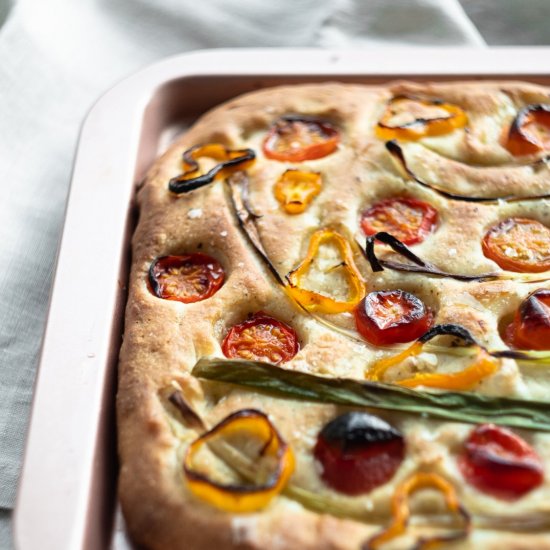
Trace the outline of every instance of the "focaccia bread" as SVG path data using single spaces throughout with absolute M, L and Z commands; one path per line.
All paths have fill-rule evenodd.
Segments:
M 506 82 L 396 83 L 385 86 L 344 85 L 335 83 L 281 87 L 247 94 L 209 111 L 154 164 L 137 196 L 141 215 L 133 240 L 133 257 L 117 398 L 121 504 L 131 537 L 146 548 L 352 549 L 420 547 L 550 549 L 550 372 L 550 223 L 550 174 L 546 157 L 550 144 L 550 99 L 548 89 L 528 83 Z

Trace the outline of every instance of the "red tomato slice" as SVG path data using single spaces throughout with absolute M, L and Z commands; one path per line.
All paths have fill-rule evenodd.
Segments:
M 369 343 L 380 346 L 406 342 L 415 340 L 427 331 L 432 324 L 433 316 L 431 312 L 419 298 L 412 294 L 401 290 L 394 290 L 390 291 L 377 291 L 369 293 L 359 304 L 355 311 L 355 318 L 357 330 Z
M 231 328 L 222 343 L 222 350 L 226 357 L 270 362 L 276 364 L 290 360 L 295 356 L 299 349 L 298 337 L 294 329 L 282 322 L 262 312 L 257 312 L 245 321 Z
M 543 481 L 544 475 L 542 461 L 531 446 L 521 438 L 507 429 L 491 424 L 483 424 L 473 430 L 465 444 L 463 452 L 459 458 L 458 464 L 462 474 L 468 482 L 481 491 L 503 500 L 516 500 L 540 485 Z
M 380 418 L 364 412 L 348 412 L 329 422 L 320 432 L 314 449 L 314 455 L 323 467 L 321 477 L 329 486 L 337 491 L 350 495 L 356 495 L 369 492 L 391 479 L 403 460 L 405 453 L 405 443 L 402 434 L 395 428 Z
M 438 217 L 437 211 L 429 203 L 413 198 L 398 197 L 381 200 L 365 211 L 361 217 L 361 227 L 366 235 L 372 235 L 382 231 L 388 232 L 407 245 L 420 243 L 434 230 Z
M 303 115 L 286 115 L 277 120 L 270 129 L 263 143 L 263 151 L 266 158 L 288 162 L 299 162 L 318 159 L 331 154 L 336 150 L 340 141 L 340 131 L 330 123 Z
M 223 284 L 225 276 L 223 268 L 217 260 L 205 254 L 198 253 L 178 256 L 174 255 L 157 258 L 151 265 L 149 271 L 149 283 L 154 294 L 160 298 L 187 303 L 191 303 L 207 299 L 217 292 Z
M 533 154 L 550 148 L 550 105 L 529 105 L 521 110 L 512 123 L 504 141 L 504 145 L 512 155 L 519 156 Z
M 550 270 L 550 229 L 536 220 L 523 218 L 509 218 L 492 227 L 485 235 L 482 242 L 482 248 L 484 255 L 495 262 L 503 269 L 516 272 L 540 272 Z
M 550 350 L 550 290 L 541 289 L 534 292 L 523 301 L 515 315 L 513 322 L 506 328 L 505 339 L 508 344 L 515 348 L 527 350 Z

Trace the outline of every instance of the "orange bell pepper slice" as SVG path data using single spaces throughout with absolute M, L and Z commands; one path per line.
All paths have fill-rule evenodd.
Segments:
M 169 185 L 169 190 L 174 193 L 178 194 L 185 193 L 206 185 L 220 178 L 225 177 L 238 170 L 243 170 L 247 168 L 254 162 L 256 155 L 252 149 L 231 150 L 219 143 L 208 143 L 194 146 L 184 152 L 182 162 L 184 172 L 180 175 L 170 180 Z M 201 172 L 198 161 L 201 158 L 210 158 L 219 162 L 216 166 L 204 174 Z
M 467 116 L 463 109 L 456 105 L 433 99 L 420 98 L 402 95 L 391 98 L 387 104 L 386 109 L 375 128 L 376 137 L 385 140 L 401 139 L 413 141 L 426 137 L 445 135 L 457 129 L 465 127 L 468 121 Z M 394 125 L 390 123 L 393 117 L 402 109 L 408 106 L 413 109 L 421 107 L 432 107 L 444 111 L 447 115 L 430 118 L 419 116 L 407 123 Z
M 293 214 L 299 214 L 305 211 L 314 198 L 320 193 L 322 185 L 321 175 L 316 172 L 309 172 L 291 169 L 284 172 L 275 184 L 274 189 L 275 198 L 280 202 L 286 213 Z
M 393 520 L 389 526 L 369 539 L 365 546 L 365 550 L 377 550 L 382 545 L 405 532 L 410 518 L 409 498 L 416 491 L 428 488 L 433 488 L 442 492 L 445 499 L 445 504 L 449 511 L 460 516 L 464 522 L 464 526 L 461 530 L 442 535 L 438 535 L 428 538 L 421 538 L 415 546 L 416 549 L 425 548 L 432 548 L 440 544 L 465 538 L 471 529 L 471 518 L 469 514 L 461 504 L 457 496 L 455 488 L 445 479 L 436 473 L 416 472 L 401 483 L 396 489 L 393 496 L 391 505 Z
M 399 385 L 411 388 L 422 386 L 441 389 L 464 391 L 473 389 L 480 381 L 496 372 L 499 367 L 499 361 L 493 358 L 484 350 L 480 348 L 477 360 L 471 365 L 460 371 L 451 373 L 420 373 L 413 376 L 396 382 Z M 367 380 L 380 381 L 384 374 L 389 368 L 402 362 L 409 357 L 414 357 L 421 353 L 424 344 L 418 340 L 408 348 L 395 356 L 380 360 L 372 367 L 366 375 Z
M 286 275 L 287 283 L 287 291 L 291 297 L 308 310 L 323 313 L 341 313 L 353 310 L 365 295 L 365 284 L 353 258 L 353 250 L 347 239 L 335 230 L 324 228 L 316 231 L 311 238 L 306 256 L 298 266 Z M 313 262 L 321 244 L 325 243 L 333 241 L 340 251 L 343 260 L 342 266 L 346 271 L 351 288 L 348 300 L 338 300 L 311 290 L 301 288 L 301 280 Z

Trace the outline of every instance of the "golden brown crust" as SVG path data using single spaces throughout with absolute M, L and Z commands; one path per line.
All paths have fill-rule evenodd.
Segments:
M 525 103 L 548 101 L 548 90 L 539 86 L 508 82 L 424 84 L 401 82 L 382 87 L 330 84 L 283 87 L 245 95 L 208 112 L 156 162 L 139 194 L 140 220 L 133 241 L 133 259 L 117 400 L 120 470 L 119 493 L 128 528 L 134 539 L 147 548 L 216 548 L 355 549 L 389 520 L 389 500 L 398 481 L 419 468 L 439 472 L 455 484 L 470 510 L 513 518 L 532 512 L 549 514 L 550 481 L 512 506 L 464 485 L 455 463 L 459 446 L 470 428 L 462 424 L 422 421 L 403 415 L 375 412 L 399 426 L 408 440 L 408 455 L 395 479 L 352 505 L 365 509 L 365 523 L 317 513 L 281 495 L 261 513 L 238 516 L 220 511 L 192 496 L 182 476 L 182 453 L 198 432 L 185 427 L 163 397 L 165 389 L 176 381 L 192 405 L 212 424 L 238 409 L 252 406 L 267 411 L 286 440 L 294 447 L 297 458 L 295 482 L 332 498 L 343 498 L 321 485 L 311 453 L 312 442 L 321 426 L 343 408 L 286 401 L 227 387 L 221 392 L 188 375 L 200 356 L 221 355 L 220 343 L 229 328 L 260 309 L 294 326 L 299 336 L 302 349 L 286 368 L 360 379 L 376 359 L 389 353 L 352 340 L 303 315 L 285 296 L 241 233 L 222 181 L 178 198 L 167 191 L 167 180 L 181 173 L 181 152 L 198 143 L 220 142 L 231 148 L 253 147 L 259 157 L 249 170 L 251 203 L 260 217 L 257 224 L 266 252 L 282 276 L 295 267 L 304 256 L 311 233 L 320 227 L 334 226 L 351 238 L 357 235 L 361 211 L 378 199 L 402 194 L 428 201 L 439 211 L 438 230 L 414 251 L 449 272 L 483 273 L 500 269 L 482 253 L 480 239 L 487 229 L 507 216 L 530 216 L 550 226 L 550 209 L 546 203 L 475 204 L 448 200 L 404 178 L 373 130 L 387 100 L 399 92 L 438 98 L 461 105 L 469 114 L 470 131 L 458 130 L 449 138 L 432 138 L 402 146 L 415 172 L 423 179 L 444 182 L 449 192 L 465 194 L 536 194 L 550 192 L 548 167 L 520 166 L 499 142 L 501 131 Z M 435 313 L 437 322 L 461 323 L 490 348 L 503 347 L 499 325 L 535 287 L 508 281 L 464 283 L 390 271 L 372 273 L 358 249 L 354 256 L 369 289 L 401 288 L 416 293 Z M 267 160 L 259 153 L 264 133 L 275 118 L 288 113 L 312 114 L 329 120 L 342 129 L 343 141 L 337 152 L 323 159 L 301 163 L 298 168 L 322 172 L 323 190 L 303 215 L 288 216 L 271 193 L 274 180 L 293 164 Z M 227 277 L 223 287 L 208 301 L 186 304 L 157 299 L 147 287 L 147 271 L 155 257 L 199 251 L 213 255 L 223 264 Z M 514 361 L 507 360 L 500 371 L 477 387 L 480 393 L 541 398 L 547 387 L 541 380 L 527 381 Z M 497 548 L 505 540 L 508 549 L 550 548 L 548 532 L 517 534 L 479 526 L 459 548 Z M 550 441 L 547 435 L 522 433 L 527 438 L 550 465 Z M 418 500 L 419 514 L 442 512 L 441 499 L 431 492 Z M 403 367 L 400 375 L 434 367 L 429 358 Z M 350 314 L 338 314 L 330 320 L 344 328 L 354 328 Z M 327 292 L 341 284 L 338 273 L 327 277 Z M 398 543 L 410 544 L 417 527 Z M 435 362 L 438 369 L 455 367 Z

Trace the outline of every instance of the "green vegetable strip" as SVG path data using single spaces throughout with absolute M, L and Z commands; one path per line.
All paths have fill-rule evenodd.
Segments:
M 213 381 L 229 383 L 252 388 L 282 397 L 352 406 L 366 407 L 426 415 L 436 418 L 475 424 L 489 422 L 506 426 L 550 432 L 550 402 L 530 402 L 517 399 L 492 397 L 463 392 L 424 392 L 398 386 L 339 378 L 333 379 L 295 371 L 287 370 L 267 363 L 242 360 L 230 360 L 218 358 L 201 358 L 193 369 L 192 374 L 197 377 Z

